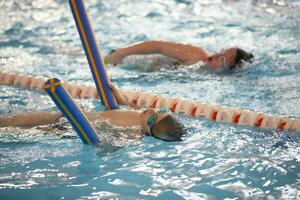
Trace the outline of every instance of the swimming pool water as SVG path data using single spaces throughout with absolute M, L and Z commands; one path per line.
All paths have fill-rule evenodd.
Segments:
M 167 143 L 148 137 L 141 140 L 106 142 L 97 148 L 81 144 L 78 138 L 62 137 L 61 132 L 69 136 L 76 133 L 69 127 L 64 130 L 37 127 L 30 129 L 0 128 L 0 199 L 189 199 L 262 199 L 300 199 L 300 149 L 299 136 L 294 133 L 287 133 L 236 126 L 222 123 L 215 123 L 205 119 L 179 116 L 188 128 L 189 134 L 181 143 Z M 99 1 L 93 0 L 86 2 L 95 34 L 104 53 L 121 46 L 148 39 L 158 39 L 192 43 L 213 51 L 232 46 L 238 46 L 252 52 L 255 56 L 255 62 L 231 73 L 215 73 L 207 70 L 183 69 L 146 72 L 142 70 L 114 67 L 107 68 L 112 80 L 120 88 L 135 89 L 193 100 L 198 100 L 273 114 L 300 118 L 299 100 L 300 96 L 300 20 L 300 1 L 269 1 L 234 1 L 228 0 L 202 1 L 176 0 L 155 1 L 119 0 L 111 1 L 107 0 Z M 4 71 L 58 78 L 79 83 L 92 83 L 90 72 L 74 23 L 68 3 L 60 0 L 10 1 L 0 0 L 0 70 Z M 0 114 L 5 115 L 10 113 L 36 111 L 56 110 L 49 97 L 39 93 L 6 86 L 0 86 Z M 82 106 L 90 110 L 99 109 L 98 102 L 91 100 L 79 100 Z

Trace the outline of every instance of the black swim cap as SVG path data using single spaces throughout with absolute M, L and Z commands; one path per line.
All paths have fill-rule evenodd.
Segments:
M 234 64 L 229 68 L 232 69 L 236 67 L 241 65 L 243 61 L 251 63 L 253 61 L 254 55 L 251 53 L 245 51 L 245 50 L 238 48 L 236 48 L 236 56 L 234 62 Z
M 184 126 L 181 122 L 181 121 L 176 118 L 173 114 L 169 114 L 160 121 L 153 125 L 152 129 L 151 127 L 152 136 L 167 142 L 176 141 L 182 141 L 181 137 L 187 134 L 187 132 Z

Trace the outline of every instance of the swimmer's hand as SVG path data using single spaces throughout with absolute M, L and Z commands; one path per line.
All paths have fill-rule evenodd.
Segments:
M 119 50 L 115 51 L 117 50 L 112 50 L 106 57 L 105 55 L 104 62 L 107 64 L 113 64 L 111 65 L 121 64 L 123 59 L 124 58 Z
M 118 90 L 116 86 L 115 86 L 111 83 L 109 83 L 109 86 L 112 91 L 112 94 L 113 92 L 115 98 L 116 98 L 117 103 L 121 105 L 130 105 L 130 104 L 127 98 Z

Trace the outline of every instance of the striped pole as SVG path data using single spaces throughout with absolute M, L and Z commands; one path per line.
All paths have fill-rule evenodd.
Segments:
M 108 77 L 106 72 L 104 63 L 97 45 L 93 30 L 89 22 L 89 20 L 84 4 L 82 0 L 68 0 L 73 14 L 83 47 L 84 47 L 85 52 L 96 86 L 99 95 L 102 103 L 107 109 L 107 110 L 116 109 L 119 107 L 109 87 Z
M 69 94 L 66 91 L 59 80 L 54 78 L 55 79 L 50 79 L 44 84 L 44 88 L 45 90 L 50 96 L 60 110 L 68 120 L 76 131 L 80 138 L 84 144 L 94 145 L 99 143 L 99 139 L 95 131 L 82 111 L 76 105 L 73 101 Z

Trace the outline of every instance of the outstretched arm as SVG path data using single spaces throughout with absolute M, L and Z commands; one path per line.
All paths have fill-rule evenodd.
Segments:
M 206 62 L 209 56 L 207 52 L 201 48 L 188 44 L 179 43 L 164 41 L 157 41 L 147 41 L 139 43 L 134 44 L 117 50 L 111 53 L 107 56 L 105 58 L 106 63 L 117 64 L 122 63 L 123 58 L 130 55 L 141 54 L 160 54 L 174 58 L 178 60 L 184 64 L 193 64 L 199 61 L 203 61 Z
M 0 117 L 0 127 L 16 126 L 21 127 L 25 127 L 29 128 L 35 126 L 57 123 L 58 121 L 63 115 L 61 112 L 32 112 L 30 113 L 15 114 L 10 116 L 4 117 Z M 117 125 L 124 126 L 135 126 L 140 124 L 139 112 L 134 111 L 120 110 L 111 110 L 113 111 L 99 112 L 93 112 L 85 113 L 89 121 L 102 120 L 109 121 Z
M 0 117 L 0 127 L 15 126 L 24 127 L 31 128 L 29 127 L 44 125 L 57 123 L 60 118 L 64 115 L 60 112 L 29 112 L 31 113 L 26 113 L 16 114 L 4 117 Z M 110 119 L 111 117 L 110 115 L 103 112 L 92 112 L 88 113 L 84 113 L 90 121 L 94 121 L 98 119 Z
M 0 117 L 0 127 L 14 126 L 25 127 L 30 127 L 50 124 L 57 123 L 60 118 L 64 115 L 60 112 L 28 112 L 30 113 L 26 113 L 16 114 L 4 117 Z M 93 112 L 89 113 L 85 113 L 87 117 L 90 121 L 94 121 L 103 115 L 103 113 L 96 112 Z M 108 118 L 111 116 L 104 116 L 102 118 Z
M 29 127 L 41 125 L 56 123 L 62 115 L 62 113 L 58 112 L 34 112 L 30 113 L 27 113 L 17 114 L 5 117 L 0 117 L 0 127 L 13 126 L 18 126 Z

